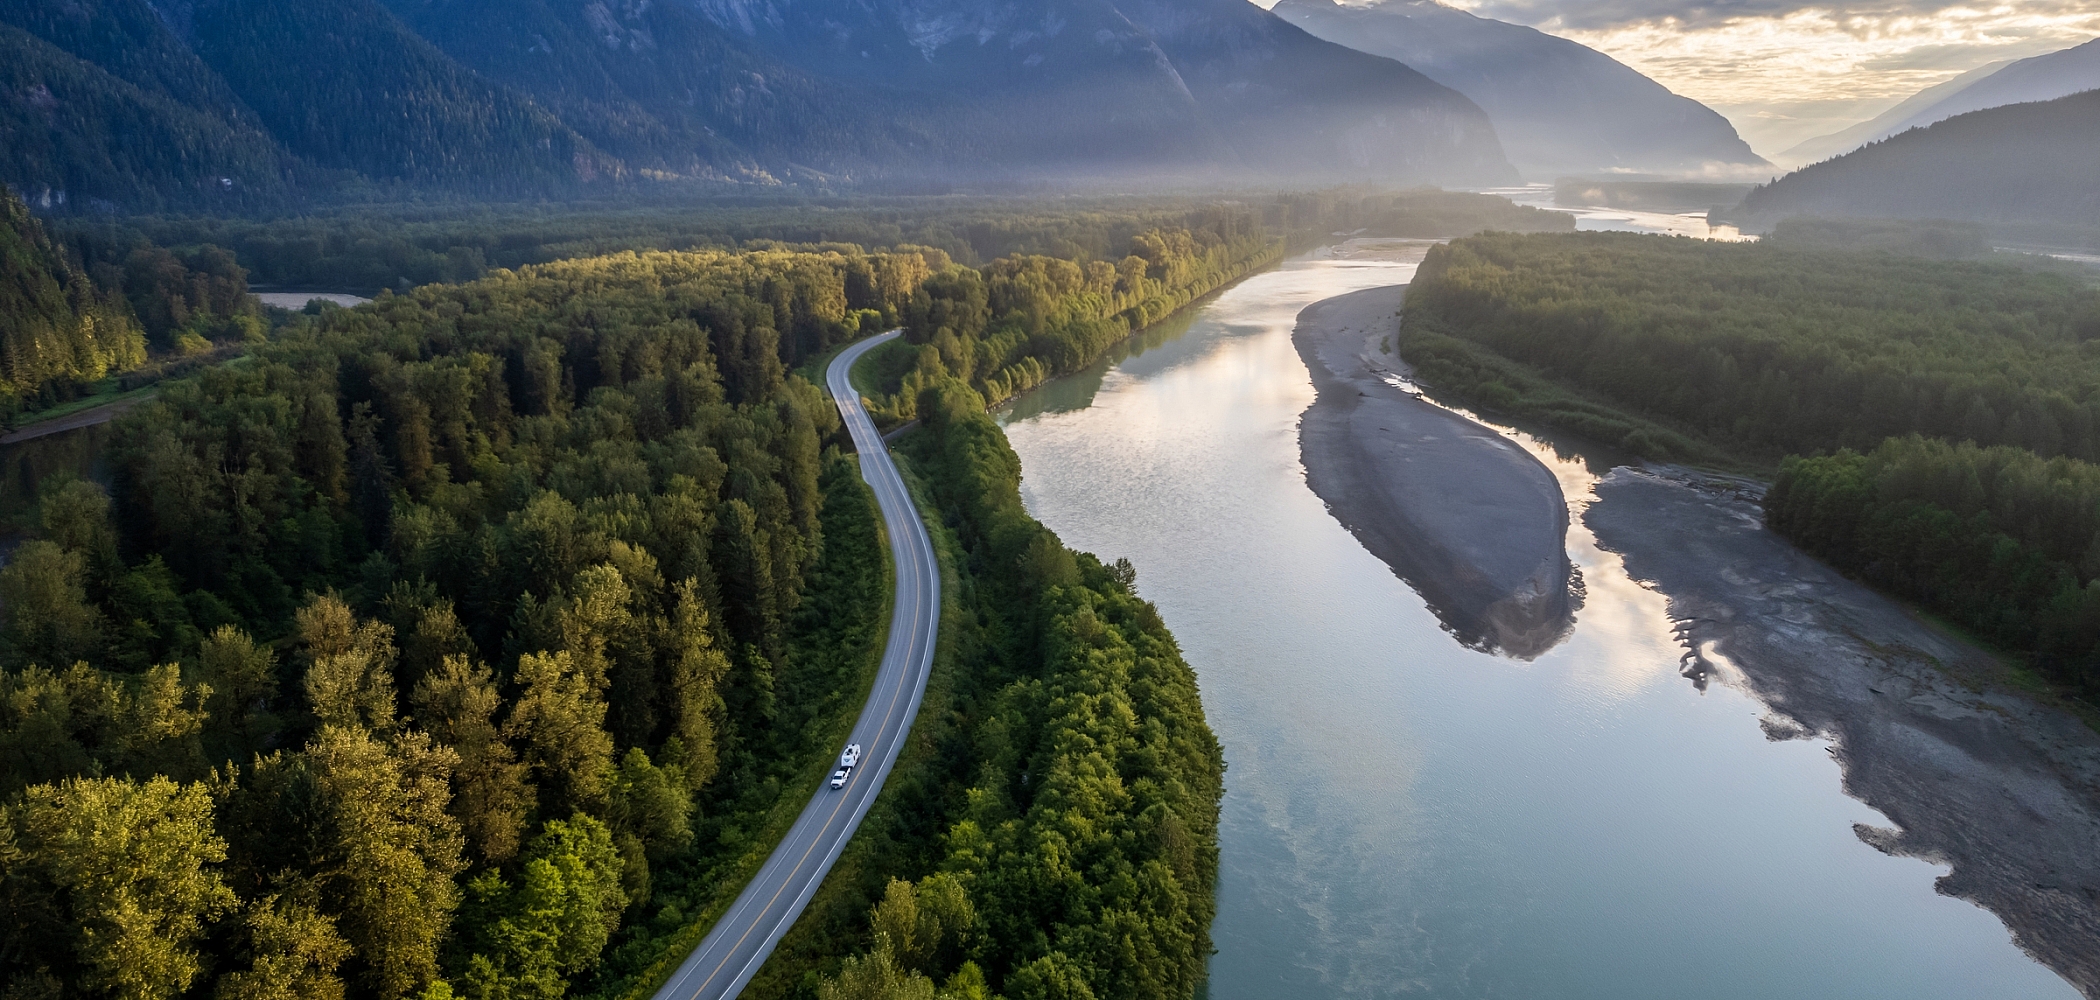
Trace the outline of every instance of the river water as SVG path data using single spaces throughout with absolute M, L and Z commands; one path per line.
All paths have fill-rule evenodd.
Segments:
M 1135 563 L 1140 593 L 1157 604 L 1200 677 L 1206 709 L 1229 762 L 1221 835 L 1222 866 L 1209 991 L 1212 1000 L 1391 997 L 1641 1000 L 2076 998 L 2068 984 L 2018 951 L 1994 915 L 1932 889 L 1943 867 L 1884 855 L 1856 839 L 1851 824 L 1889 822 L 1839 789 L 1840 772 L 1819 741 L 1768 742 L 1757 702 L 1725 682 L 1700 689 L 1677 672 L 1680 654 L 1661 596 L 1634 583 L 1574 518 L 1567 544 L 1587 588 L 1572 637 L 1530 663 L 1498 658 L 1458 645 L 1406 585 L 1356 543 L 1305 485 L 1295 427 L 1314 390 L 1289 337 L 1296 312 L 1322 297 L 1409 280 L 1424 244 L 1362 240 L 1296 260 L 1244 281 L 1093 369 L 1025 396 L 1004 415 L 1030 509 L 1074 547 Z M 1509 433 L 1548 462 L 1579 509 L 1594 470 L 1530 437 Z
M 1558 203 L 1554 184 L 1534 184 L 1525 186 L 1482 189 L 1482 193 L 1504 197 L 1517 204 L 1575 215 L 1577 231 L 1618 231 L 1681 236 L 1729 242 L 1754 241 L 1756 234 L 1745 234 L 1732 224 L 1710 225 L 1706 210 L 1674 212 L 1653 211 L 1611 206 L 1574 206 Z

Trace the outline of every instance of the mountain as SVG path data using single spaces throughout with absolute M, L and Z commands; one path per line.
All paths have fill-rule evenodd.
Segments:
M 2077 46 L 2022 60 L 1990 64 L 1923 91 L 1870 121 L 1798 144 L 1779 156 L 1783 162 L 1798 164 L 1817 162 L 1912 128 L 1925 126 L 1967 112 L 2019 103 L 2043 101 L 2100 88 L 2100 38 Z
M 788 178 L 847 183 L 1086 180 L 1494 183 L 1514 179 L 1488 117 L 1466 97 L 1401 64 L 1320 40 L 1242 0 L 429 0 L 1 0 L 0 179 L 51 207 L 185 208 L 385 187 L 498 196 L 560 196 L 673 179 L 769 184 Z
M 145 338 L 120 297 L 97 288 L 50 239 L 26 205 L 10 192 L 0 191 L 0 413 L 11 417 L 29 399 L 49 392 L 55 384 L 98 379 L 112 372 L 135 367 L 146 359 Z
M 123 205 L 134 210 L 156 210 L 172 204 L 207 204 L 222 208 L 239 208 L 283 192 L 287 163 L 282 151 L 205 67 L 180 46 L 129 48 L 130 60 L 110 60 L 113 71 L 3 20 L 24 0 L 0 0 L 0 177 L 43 210 Z M 118 28 L 100 19 L 82 17 L 72 42 L 119 39 Z
M 1678 173 L 1713 164 L 1766 166 L 1722 116 L 1694 100 L 1680 96 L 1599 51 L 1531 28 L 1485 18 L 1430 0 L 1384 0 L 1343 5 L 1330 0 L 1280 0 L 1273 13 L 1320 38 L 1402 62 L 1479 103 L 1493 121 L 1512 163 L 1532 179 L 1549 180 L 1559 175 L 1607 172 Z
M 461 62 L 558 110 L 589 105 L 614 110 L 615 126 L 578 124 L 609 149 L 674 165 L 695 142 L 718 141 L 763 165 L 864 176 L 910 175 L 945 179 L 1150 176 L 1181 178 L 1287 175 L 1315 180 L 1481 181 L 1509 175 L 1490 125 L 1471 102 L 1406 67 L 1316 40 L 1243 0 L 1178 0 L 1119 4 L 1105 0 L 1040 0 L 992 5 L 978 0 L 518 0 L 389 0 L 402 19 Z
M 1793 215 L 1954 219 L 1962 221 L 2100 227 L 2100 110 L 2100 90 L 2044 102 L 2016 104 L 1967 113 L 1909 131 L 1797 171 L 1753 191 L 1728 216 L 1756 226 Z
M 419 183 L 460 184 L 497 191 L 539 191 L 595 180 L 618 167 L 562 121 L 533 102 L 466 69 L 409 30 L 374 0 L 181 0 L 185 40 L 290 151 L 320 166 L 349 170 L 371 178 Z

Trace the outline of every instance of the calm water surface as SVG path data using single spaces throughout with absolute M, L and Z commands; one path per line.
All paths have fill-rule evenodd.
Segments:
M 1206 708 L 1230 763 L 1222 828 L 1223 869 L 1209 992 L 1213 1000 L 1346 997 L 1638 998 L 2076 998 L 2065 982 L 2019 953 L 1995 916 L 1932 890 L 1939 866 L 1884 856 L 1854 838 L 1852 824 L 1889 822 L 1840 792 L 1838 769 L 1819 741 L 1767 742 L 1755 701 L 1722 683 L 1701 693 L 1676 672 L 1680 654 L 1659 595 L 1638 587 L 1575 521 L 1568 543 L 1588 590 L 1571 640 L 1529 664 L 1468 651 L 1445 634 L 1420 600 L 1337 524 L 1303 482 L 1295 424 L 1314 393 L 1289 335 L 1297 311 L 1332 294 L 1409 280 L 1422 243 L 1349 243 L 1252 278 L 1097 369 L 1025 397 L 1006 417 L 1030 509 L 1075 547 L 1135 562 L 1140 592 L 1158 604 L 1200 676 Z M 1521 435 L 1558 472 L 1572 501 L 1586 502 L 1590 471 Z
M 1677 213 L 1648 211 L 1608 206 L 1572 206 L 1560 204 L 1555 200 L 1555 186 L 1548 184 L 1532 184 L 1527 186 L 1484 189 L 1484 193 L 1505 197 L 1517 204 L 1574 214 L 1578 231 L 1618 231 L 1685 236 L 1731 242 L 1754 241 L 1757 235 L 1743 233 L 1732 224 L 1708 225 L 1706 210 Z

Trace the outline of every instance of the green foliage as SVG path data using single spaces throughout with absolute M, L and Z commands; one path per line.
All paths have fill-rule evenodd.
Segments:
M 1203 978 L 1217 869 L 1216 829 L 1223 774 L 1222 754 L 1205 723 L 1194 679 L 1153 608 L 1131 593 L 1129 573 L 1065 549 L 1020 503 L 1018 461 L 972 389 L 950 379 L 927 388 L 917 403 L 928 432 L 908 438 L 967 554 L 963 588 L 976 622 L 951 638 L 970 660 L 942 758 L 947 783 L 924 804 L 939 816 L 926 834 L 939 852 L 917 884 L 891 883 L 869 916 L 872 946 L 819 989 L 830 996 L 932 996 L 938 979 L 949 996 L 982 996 L 989 981 L 1005 996 L 1189 997 Z
M 471 900 L 467 921 L 476 936 L 463 946 L 472 953 L 465 963 L 461 992 L 472 1000 L 555 1000 L 567 992 L 567 977 L 594 966 L 627 901 L 620 888 L 621 861 L 605 825 L 580 813 L 568 821 L 551 820 L 529 850 L 514 885 L 493 870 L 480 875 L 467 887 Z
M 970 319 L 969 281 L 984 289 L 983 333 L 1037 328 L 1046 356 L 1077 358 L 1115 323 L 1168 305 L 1274 249 L 1254 232 L 1232 245 L 1189 233 L 1137 231 L 1153 260 L 1117 288 L 1058 284 L 1075 272 L 1042 258 L 958 271 L 936 250 L 645 254 L 533 267 L 302 319 L 243 360 L 176 382 L 112 427 L 112 494 L 78 481 L 46 489 L 31 538 L 0 573 L 7 613 L 0 676 L 0 793 L 29 797 L 83 775 L 212 780 L 203 831 L 227 842 L 208 866 L 229 890 L 196 935 L 168 937 L 197 956 L 185 989 L 224 996 L 559 996 L 573 988 L 619 990 L 683 947 L 792 817 L 799 789 L 844 738 L 879 650 L 888 581 L 876 509 L 850 458 L 824 448 L 841 434 L 835 410 L 793 369 L 861 333 L 861 323 L 919 311 Z M 939 410 L 943 496 L 973 542 L 990 645 L 962 716 L 997 752 L 927 786 L 926 848 L 875 915 L 899 981 L 944 996 L 979 998 L 1016 969 L 1066 962 L 1103 993 L 1192 988 L 1209 915 L 1219 769 L 1186 666 L 1125 576 L 1067 551 L 1019 507 L 1018 465 L 968 388 L 944 379 L 923 405 Z M 1067 836 L 1088 887 L 1067 880 L 1022 900 L 1037 842 Z M 89 991 L 83 966 L 5 957 L 8 989 Z M 1086 921 L 1111 921 L 1146 968 L 1111 957 Z M 974 854 L 948 856 L 947 827 L 989 831 Z M 954 279 L 962 297 L 913 298 L 936 273 Z
M 186 778 L 200 778 L 204 769 L 198 738 L 206 718 L 204 707 L 211 692 L 205 687 L 183 684 L 178 666 L 164 663 L 139 675 L 111 674 L 78 662 L 57 671 L 32 664 L 20 670 L 0 672 L 0 790 L 10 795 L 28 785 L 58 781 L 75 774 L 112 772 L 140 776 L 164 773 Z
M 1866 455 L 1846 450 L 1827 456 L 1787 459 L 1765 502 L 1770 527 L 1841 569 L 1925 605 L 2003 646 L 2030 654 L 2046 676 L 2089 695 L 2100 692 L 2100 512 L 2100 466 L 2068 458 L 2044 459 L 2024 450 L 2002 446 L 1988 448 L 1908 437 L 1891 439 Z
M 1221 209 L 1191 220 L 1191 227 L 1137 232 L 1121 260 L 1074 261 L 1038 255 L 1002 258 L 979 270 L 951 265 L 930 276 L 903 312 L 907 343 L 920 345 L 910 367 L 882 385 L 894 395 L 877 407 L 877 418 L 898 423 L 916 418 L 919 390 L 953 376 L 996 403 L 1051 378 L 1086 366 L 1110 346 L 1217 288 L 1279 258 L 1282 248 L 1251 215 Z
M 63 384 L 91 382 L 145 362 L 145 338 L 120 301 L 100 290 L 60 251 L 22 201 L 10 191 L 0 193 L 0 412 L 11 414 Z
M 133 48 L 106 24 L 68 32 L 67 8 L 82 10 L 83 4 L 52 5 L 32 0 L 9 0 L 0 6 L 0 92 L 9 96 L 0 102 L 0 178 L 44 209 L 62 211 L 154 211 L 180 207 L 238 211 L 282 202 L 284 197 L 286 157 L 272 138 L 225 106 L 212 107 L 206 95 L 175 96 L 144 72 L 138 82 L 121 78 L 127 67 L 95 50 L 107 44 L 143 61 L 176 54 L 196 62 L 142 1 L 123 0 L 165 46 L 159 53 Z M 56 46 L 41 33 L 67 44 Z
M 451 748 L 461 759 L 453 774 L 452 813 L 459 818 L 468 841 L 483 860 L 496 863 L 508 861 L 517 851 L 521 833 L 537 799 L 528 777 L 528 765 L 520 760 L 495 721 L 502 702 L 489 669 L 465 655 L 448 655 L 436 669 L 425 673 L 414 690 L 413 701 L 416 720 L 441 744 Z
M 1429 383 L 1521 415 L 1545 419 L 1650 457 L 1715 461 L 1729 450 L 1762 458 L 1789 452 L 1765 501 L 1769 527 L 1841 569 L 1930 608 L 2002 647 L 2026 653 L 2051 679 L 2088 694 L 2100 689 L 2100 476 L 2091 462 L 2100 448 L 2100 291 L 2065 274 L 2002 265 L 1925 259 L 1956 252 L 1974 232 L 1939 225 L 1803 223 L 1784 225 L 1771 243 L 1748 246 L 1609 234 L 1556 237 L 1483 236 L 1432 251 L 1409 294 L 1401 348 Z
M 1559 236 L 1484 235 L 1432 250 L 1411 287 L 1403 320 L 1404 338 L 1436 333 L 1469 341 L 1636 415 L 1690 431 L 1726 448 L 1760 459 L 1846 447 L 1870 449 L 1886 438 L 1911 433 L 2027 448 L 2043 455 L 2100 459 L 2100 292 L 2071 277 L 1996 264 L 1936 261 L 1904 256 L 1797 252 L 1787 248 L 1606 233 Z
M 50 663 L 66 663 L 100 654 L 102 645 L 101 614 L 88 600 L 85 587 L 86 561 L 84 554 L 69 550 L 52 541 L 38 539 L 21 544 L 0 569 L 0 613 L 6 623 L 0 637 L 21 659 Z
M 312 904 L 288 896 L 269 895 L 249 905 L 243 915 L 240 931 L 249 966 L 246 970 L 228 972 L 218 980 L 214 1000 L 275 1000 L 282 997 L 299 997 L 308 1000 L 343 1000 L 345 987 L 335 970 L 352 954 L 349 945 L 336 930 L 335 921 L 318 911 Z
M 1798 217 L 1780 220 L 1762 240 L 1768 244 L 1789 249 L 1885 253 L 1951 260 L 1987 257 L 1993 252 L 1982 224 L 1934 220 L 1866 219 Z
M 134 247 L 225 247 L 258 284 L 371 292 L 384 288 L 400 292 L 428 283 L 474 281 L 496 270 L 632 250 L 782 249 L 795 246 L 857 254 L 856 248 L 932 249 L 973 268 L 1010 256 L 1050 256 L 1072 261 L 1119 261 L 1130 254 L 1136 236 L 1147 231 L 1200 230 L 1221 210 L 1215 198 L 1155 196 L 1025 198 L 972 196 L 888 197 L 863 195 L 850 200 L 784 196 L 584 202 L 449 205 L 424 203 L 312 208 L 295 216 L 257 218 L 166 215 L 107 221 L 64 216 L 53 223 L 69 244 L 93 248 L 93 259 L 121 264 Z M 1341 189 L 1240 199 L 1223 211 L 1249 214 L 1269 233 L 1302 241 L 1341 230 L 1377 236 L 1453 237 L 1482 231 L 1564 231 L 1573 227 L 1572 216 L 1515 205 L 1500 197 L 1427 189 L 1396 194 Z M 848 276 L 847 294 L 857 310 L 906 301 L 925 271 L 900 270 L 909 257 L 870 258 Z
M 70 778 L 55 785 L 35 785 L 0 811 L 0 852 L 14 852 L 0 872 L 0 891 L 5 893 L 6 944 L 0 947 L 0 965 L 11 978 L 57 976 L 95 994 L 127 1000 L 161 1000 L 184 994 L 205 970 L 198 945 L 208 922 L 233 904 L 234 898 L 213 866 L 225 858 L 225 843 L 212 832 L 210 796 L 202 785 L 180 785 L 159 776 L 140 782 L 115 778 Z
M 550 891 L 539 867 L 581 885 L 559 856 L 520 847 L 594 829 L 588 851 L 594 919 L 541 927 L 561 953 L 551 989 L 590 970 L 627 912 L 660 895 L 672 915 L 715 886 L 698 875 L 743 849 L 718 834 L 750 813 L 726 807 L 703 841 L 694 799 L 733 769 L 720 794 L 761 813 L 777 802 L 804 726 L 851 707 L 845 690 L 881 623 L 880 551 L 864 495 L 833 576 L 850 591 L 803 606 L 825 548 L 820 511 L 853 480 L 846 462 L 825 482 L 819 448 L 839 427 L 835 411 L 787 365 L 857 333 L 848 299 L 853 275 L 891 275 L 890 293 L 906 295 L 925 269 L 922 258 L 767 252 L 621 258 L 562 265 L 319 317 L 237 364 L 176 384 L 114 429 L 115 502 L 89 483 L 52 486 L 37 509 L 42 528 L 0 572 L 7 613 L 0 663 L 0 750 L 7 792 L 84 773 L 205 775 L 205 760 L 254 763 L 224 769 L 216 825 L 231 841 L 225 877 L 247 905 L 214 941 L 227 997 L 298 987 L 394 998 L 467 983 L 469 952 L 447 959 L 443 941 L 477 939 L 501 907 L 457 913 L 463 882 L 492 877 L 523 892 Z M 78 989 L 78 975 L 58 969 L 58 988 Z

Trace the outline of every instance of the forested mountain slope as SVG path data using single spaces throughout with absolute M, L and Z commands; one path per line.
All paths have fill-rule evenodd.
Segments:
M 490 193 L 558 192 L 567 186 L 594 181 L 619 167 L 544 108 L 463 68 L 404 27 L 374 0 L 198 0 L 189 11 L 185 40 L 220 75 L 290 151 L 318 165 L 348 170 L 376 179 L 459 185 Z
M 51 240 L 21 200 L 0 191 L 0 410 L 14 411 L 54 382 L 97 379 L 111 372 L 137 366 L 145 360 L 145 337 L 120 296 L 98 289 Z
M 272 137 L 255 125 L 181 100 L 145 73 L 141 86 L 9 24 L 0 23 L 0 179 L 32 201 L 40 211 L 155 210 L 175 206 L 237 210 L 266 202 L 284 193 L 289 159 Z
M 1921 129 L 1915 129 L 1793 173 L 1752 191 L 1728 217 L 1759 226 L 1796 214 L 1940 218 L 1995 223 L 2021 223 L 2100 226 L 2100 127 L 2100 90 L 2049 101 L 2005 106 L 1961 115 Z
M 1431 0 L 1400 0 L 1344 5 L 1328 0 L 1284 0 L 1273 8 L 1276 14 L 1320 38 L 1402 62 L 1476 101 L 1492 119 L 1512 163 L 1534 180 L 1549 181 L 1560 175 L 1612 171 L 1693 171 L 1710 164 L 1765 165 L 1721 115 L 1664 87 L 1595 49 L 1527 27 L 1489 19 Z
M 342 195 L 368 182 L 472 194 L 567 196 L 670 181 L 934 183 L 1039 179 L 1293 180 L 1492 183 L 1512 176 L 1490 124 L 1468 99 L 1399 64 L 1318 41 L 1243 0 L 1037 0 L 989 8 L 962 2 L 748 4 L 476 0 L 200 0 L 151 6 L 148 0 L 86 0 L 60 5 L 0 0 L 0 20 L 28 34 L 0 37 L 17 56 L 0 108 L 20 149 L 0 179 L 35 195 L 107 201 L 122 209 L 224 205 L 228 193 Z M 81 103 L 91 91 L 102 103 L 83 116 L 51 114 L 51 95 Z M 121 137 L 157 131 L 166 138 L 135 150 Z M 137 124 L 109 132 L 116 105 Z
M 2077 46 L 2034 57 L 1988 66 L 1926 91 L 1870 121 L 1841 132 L 1811 140 L 1787 151 L 1789 162 L 1805 163 L 1848 152 L 1866 143 L 1972 111 L 2013 104 L 2051 100 L 2100 87 L 2100 38 Z

